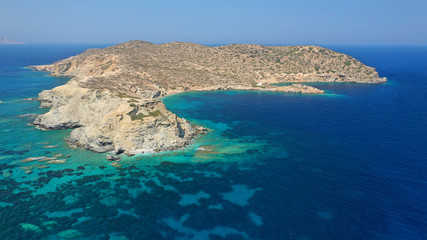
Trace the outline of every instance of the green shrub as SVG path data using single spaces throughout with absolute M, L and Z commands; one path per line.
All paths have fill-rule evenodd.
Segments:
M 157 110 L 153 112 L 149 112 L 151 113 L 148 115 L 155 117 L 162 115 L 160 114 L 162 113 L 158 110 Z
M 137 120 L 141 120 L 149 115 L 145 115 L 141 113 L 139 113 L 135 115 L 130 117 L 132 118 L 131 119 L 132 121 Z
M 155 110 L 157 111 L 151 112 L 147 115 L 145 115 L 141 113 L 139 113 L 135 115 L 131 116 L 131 119 L 132 121 L 137 120 L 141 120 L 147 117 L 153 116 L 151 117 L 156 117 L 161 115 L 161 112 L 159 110 Z
M 117 97 L 118 96 L 120 98 L 124 98 L 137 99 L 141 99 L 138 97 L 130 96 L 124 93 L 118 93 Z

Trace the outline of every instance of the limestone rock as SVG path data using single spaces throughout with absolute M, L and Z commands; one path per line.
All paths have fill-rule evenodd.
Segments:
M 158 100 L 145 100 L 111 92 L 106 90 L 96 90 L 81 88 L 72 84 L 67 84 L 51 90 L 42 92 L 39 97 L 43 103 L 47 95 L 51 108 L 49 112 L 36 118 L 33 124 L 43 129 L 63 129 L 76 128 L 71 133 L 67 141 L 75 145 L 97 152 L 107 152 L 112 151 L 119 153 L 134 154 L 138 153 L 170 150 L 183 147 L 189 144 L 196 134 L 194 127 L 187 121 L 168 111 L 162 102 Z
M 324 91 L 310 86 L 299 84 L 291 84 L 293 85 L 277 87 L 275 90 L 276 91 L 280 91 L 297 93 L 312 94 L 323 94 L 324 92 Z
M 116 161 L 121 160 L 121 157 L 120 156 L 108 155 L 106 156 L 107 160 L 112 161 Z

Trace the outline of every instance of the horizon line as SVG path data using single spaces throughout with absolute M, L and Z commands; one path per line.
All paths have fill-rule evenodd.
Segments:
M 210 43 L 204 43 L 185 41 L 168 41 L 164 42 L 149 42 L 157 45 L 162 44 L 175 42 L 188 43 L 193 43 L 212 47 L 219 46 L 223 46 L 235 44 L 252 44 L 268 46 L 378 46 L 378 47 L 382 46 L 386 47 L 388 46 L 393 47 L 391 46 L 412 47 L 410 46 L 417 47 L 427 47 L 427 44 L 412 44 L 408 43 L 394 44 L 389 44 L 367 43 L 307 43 L 263 43 L 255 42 L 251 43 L 243 42 L 245 43 L 237 42 Z M 116 45 L 132 41 L 146 41 L 144 40 L 128 40 L 130 41 L 118 42 L 28 42 L 13 44 L 0 44 L 0 46 L 12 46 L 35 45 L 45 45 L 49 44 L 56 45 L 88 45 L 92 44 L 101 45 Z

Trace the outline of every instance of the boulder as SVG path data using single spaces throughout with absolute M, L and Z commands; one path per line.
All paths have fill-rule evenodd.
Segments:
M 119 156 L 112 155 L 108 155 L 106 156 L 107 160 L 112 161 L 117 161 L 121 160 L 121 157 Z

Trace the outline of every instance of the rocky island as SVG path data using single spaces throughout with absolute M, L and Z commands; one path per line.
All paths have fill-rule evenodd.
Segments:
M 8 37 L 4 36 L 0 34 L 0 44 L 25 44 L 25 43 L 20 41 L 16 41 Z
M 204 133 L 208 130 L 192 124 L 167 110 L 160 98 L 167 95 L 188 91 L 202 91 L 236 89 L 241 90 L 275 91 L 314 94 L 322 94 L 323 90 L 301 84 L 305 82 L 343 82 L 366 83 L 384 83 L 386 79 L 380 78 L 374 68 L 367 66 L 350 56 L 317 46 L 265 46 L 250 44 L 237 44 L 215 47 L 210 47 L 192 43 L 174 42 L 162 44 L 155 44 L 143 41 L 132 41 L 102 49 L 90 49 L 78 55 L 48 65 L 30 66 L 30 68 L 41 71 L 47 71 L 56 76 L 69 76 L 73 78 L 66 84 L 40 93 L 39 98 L 42 107 L 49 107 L 51 111 L 37 117 L 33 124 L 43 129 L 74 129 L 67 141 L 75 145 L 97 152 L 112 152 L 129 154 L 148 153 L 177 149 L 188 145 L 198 135 Z M 279 87 L 272 84 L 287 82 L 295 84 Z

